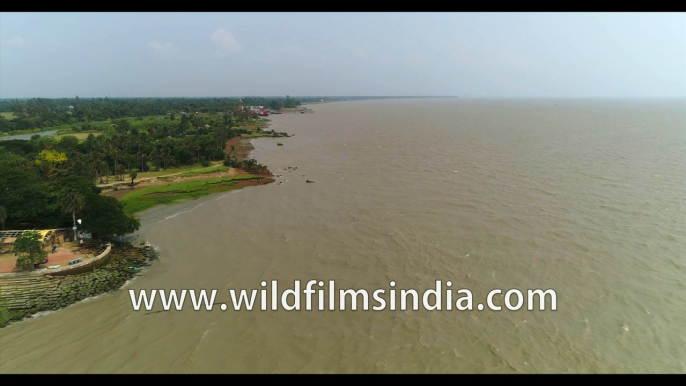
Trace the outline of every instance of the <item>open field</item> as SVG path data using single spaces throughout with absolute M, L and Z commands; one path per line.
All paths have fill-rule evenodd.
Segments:
M 174 177 L 190 177 L 207 174 L 224 172 L 229 171 L 230 168 L 227 166 L 221 165 L 219 166 L 215 166 L 205 167 L 194 170 L 189 171 L 173 176 Z M 164 179 L 165 177 L 161 175 L 160 179 Z
M 210 194 L 240 188 L 247 185 L 240 182 L 258 182 L 264 179 L 264 177 L 248 174 L 239 174 L 226 176 L 210 178 L 188 180 L 166 184 L 150 186 L 127 194 L 120 199 L 127 213 L 135 213 L 162 204 L 169 204 L 189 199 L 193 199 Z
M 97 137 L 98 136 L 102 135 L 102 132 L 75 132 L 73 133 L 57 134 L 53 137 L 57 140 L 59 140 L 63 137 L 68 136 L 74 136 L 81 142 L 87 139 L 87 137 L 91 134 L 92 134 Z
M 213 162 L 210 166 L 204 167 L 199 164 L 195 164 L 173 168 L 164 169 L 157 171 L 139 172 L 136 180 L 138 180 L 153 177 L 161 177 L 169 175 L 178 175 L 183 173 L 194 172 L 198 172 L 192 175 L 204 174 L 208 173 L 215 172 L 214 168 L 221 166 L 221 162 Z

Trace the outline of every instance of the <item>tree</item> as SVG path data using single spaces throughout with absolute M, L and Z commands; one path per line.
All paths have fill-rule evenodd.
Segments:
M 55 167 L 67 161 L 67 157 L 65 153 L 60 152 L 53 150 L 42 150 L 35 159 L 35 163 L 39 166 L 46 177 L 51 178 L 53 174 Z
M 66 135 L 61 138 L 58 143 L 60 147 L 66 150 L 73 151 L 75 150 L 79 143 L 79 141 L 77 137 L 72 135 Z
M 13 250 L 16 256 L 17 256 L 16 265 L 22 268 L 32 268 L 35 264 L 42 263 L 45 259 L 48 252 L 43 250 L 43 242 L 42 237 L 38 231 L 34 230 L 26 230 L 16 240 L 13 245 Z
M 88 196 L 87 208 L 84 214 L 83 218 L 88 230 L 93 236 L 98 238 L 107 237 L 115 235 L 124 235 L 134 232 L 140 228 L 140 221 L 136 218 L 125 214 L 121 203 L 112 197 L 93 194 Z
M 132 170 L 129 175 L 131 179 L 131 183 L 132 187 L 134 185 L 134 181 L 137 176 L 137 171 L 133 170 Z
M 5 222 L 7 218 L 7 212 L 5 208 L 6 207 L 0 206 L 0 230 L 4 230 Z
M 64 213 L 72 213 L 73 224 L 74 230 L 74 241 L 77 237 L 76 232 L 76 221 L 75 212 L 83 210 L 85 205 L 85 201 L 83 192 L 79 189 L 73 186 L 69 186 L 64 188 L 59 192 L 58 197 L 58 201 L 61 208 Z
M 100 164 L 99 168 L 101 180 L 101 184 L 102 182 L 102 176 L 104 175 L 106 178 L 106 182 L 109 182 L 109 165 L 106 161 L 102 161 Z
M 115 173 L 120 181 L 124 180 L 125 169 L 124 165 L 119 164 L 121 165 L 117 165 L 115 169 Z

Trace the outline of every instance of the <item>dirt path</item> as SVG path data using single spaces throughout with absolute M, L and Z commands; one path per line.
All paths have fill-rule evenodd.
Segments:
M 189 170 L 151 177 L 144 177 L 136 181 L 134 187 L 124 181 L 120 181 L 107 184 L 96 185 L 104 190 L 101 194 L 119 199 L 128 193 L 145 188 L 145 187 L 182 181 L 182 180 L 220 177 L 228 175 L 245 174 L 251 174 L 240 169 L 230 168 L 228 171 L 204 174 L 190 177 L 174 177 L 191 171 Z M 226 141 L 225 154 L 231 152 L 231 145 L 235 148 L 230 155 L 240 161 L 248 159 L 250 153 L 254 148 L 250 142 L 249 138 L 234 137 Z M 252 185 L 252 182 L 247 183 Z

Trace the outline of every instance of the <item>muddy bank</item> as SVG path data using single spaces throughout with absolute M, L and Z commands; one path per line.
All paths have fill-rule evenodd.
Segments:
M 226 154 L 230 154 L 239 161 L 241 161 L 249 159 L 250 152 L 255 149 L 251 143 L 251 138 L 243 138 L 239 136 L 238 137 L 234 137 L 226 141 L 226 145 L 224 151 Z M 235 148 L 232 152 L 232 145 Z

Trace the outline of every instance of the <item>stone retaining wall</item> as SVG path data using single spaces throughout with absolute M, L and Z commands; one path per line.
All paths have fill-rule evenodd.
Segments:
M 45 275 L 60 276 L 76 274 L 94 270 L 95 268 L 106 264 L 109 259 L 108 257 L 111 250 L 111 244 L 108 244 L 105 250 L 95 258 L 78 263 L 73 265 L 69 265 L 55 269 L 44 268 L 32 270 L 27 272 L 22 272 L 0 273 L 0 280 L 8 278 L 14 278 L 28 276 L 41 276 Z
M 78 301 L 117 289 L 137 273 L 128 268 L 132 266 L 141 268 L 149 265 L 151 261 L 158 258 L 158 252 L 151 246 L 146 246 L 142 248 L 135 248 L 127 244 L 117 244 L 108 247 L 106 257 L 112 252 L 112 256 L 99 267 L 94 263 L 106 261 L 102 259 L 86 262 L 94 266 L 87 265 L 76 268 L 87 269 L 87 272 L 75 274 L 78 270 L 73 270 L 36 274 L 16 274 L 12 276 L 0 276 L 0 328 L 12 321 L 20 320 L 37 312 L 55 310 L 65 307 Z

